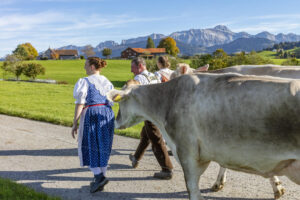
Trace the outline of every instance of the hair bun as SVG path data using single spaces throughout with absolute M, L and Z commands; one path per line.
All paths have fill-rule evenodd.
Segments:
M 100 63 L 101 68 L 102 68 L 106 67 L 107 63 L 105 60 L 101 60 Z

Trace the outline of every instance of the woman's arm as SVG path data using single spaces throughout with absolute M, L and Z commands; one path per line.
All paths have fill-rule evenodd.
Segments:
M 77 134 L 78 122 L 79 119 L 83 109 L 84 105 L 85 104 L 76 104 L 75 109 L 73 123 L 72 129 L 71 133 L 73 138 L 75 139 L 75 135 Z

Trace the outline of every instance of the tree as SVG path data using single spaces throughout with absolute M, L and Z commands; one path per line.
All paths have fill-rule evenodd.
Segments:
M 23 44 L 19 44 L 15 50 L 14 49 L 13 54 L 19 58 L 19 59 L 24 60 L 31 60 L 36 59 L 36 58 L 38 55 L 38 53 L 36 49 L 29 43 L 25 43 Z
M 82 51 L 85 55 L 86 57 L 90 57 L 95 55 L 96 53 L 94 51 L 93 47 L 90 45 L 86 45 Z
M 38 54 L 37 50 L 30 44 L 32 43 L 26 43 L 24 44 L 23 44 L 27 50 L 29 54 L 29 60 L 37 59 L 35 58 L 39 55 Z
M 155 48 L 155 46 L 153 41 L 150 36 L 149 38 L 148 36 L 147 43 L 146 49 L 147 48 Z
M 52 50 L 51 55 L 52 59 L 58 60 L 59 58 L 59 54 L 57 52 L 53 51 Z
M 3 61 L 3 65 L 1 67 L 3 70 L 3 79 L 4 77 L 7 72 L 15 74 L 17 79 L 19 78 L 19 72 L 16 72 L 19 70 L 18 67 L 20 63 L 20 58 L 13 54 L 11 55 L 7 55 L 4 62 Z
M 213 70 L 218 69 L 224 68 L 228 66 L 228 56 L 224 50 L 222 49 L 218 49 L 214 52 L 213 53 L 213 59 L 211 61 L 210 65 Z
M 102 55 L 106 57 L 107 60 L 112 53 L 112 50 L 109 48 L 104 48 L 102 51 Z
M 41 64 L 33 63 L 25 63 L 23 64 L 24 70 L 24 75 L 30 78 L 35 79 L 37 75 L 41 74 L 45 74 L 45 69 Z
M 166 53 L 173 56 L 178 56 L 176 55 L 180 52 L 178 47 L 176 46 L 176 42 L 173 38 L 169 37 L 167 37 L 163 39 L 159 42 L 158 48 L 164 48 L 166 49 Z
M 196 69 L 197 68 L 211 63 L 212 57 L 210 54 L 202 54 L 204 55 L 200 55 L 194 56 L 194 57 L 191 61 L 190 67 L 191 65 L 191 67 Z
M 13 51 L 13 55 L 14 55 L 20 59 L 23 60 L 27 60 L 29 56 L 29 52 L 27 50 L 24 46 L 25 45 L 20 45 L 22 44 L 18 45 L 16 49 Z

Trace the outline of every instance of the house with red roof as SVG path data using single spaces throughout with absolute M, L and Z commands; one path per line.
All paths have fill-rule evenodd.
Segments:
M 128 47 L 128 48 L 121 52 L 121 58 L 125 58 L 130 59 L 141 56 L 142 57 L 148 58 L 152 58 L 158 56 L 165 55 L 166 53 L 166 52 L 165 48 L 134 48 Z

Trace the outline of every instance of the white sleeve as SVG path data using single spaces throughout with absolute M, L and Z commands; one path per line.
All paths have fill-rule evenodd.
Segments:
M 142 75 L 136 75 L 134 78 L 134 80 L 138 81 L 140 84 L 141 85 L 145 85 L 149 84 L 149 82 L 146 77 L 145 77 Z
M 87 93 L 88 89 L 88 84 L 86 80 L 84 79 L 79 79 L 75 85 L 73 93 L 73 97 L 74 97 L 76 101 L 75 100 L 75 104 L 85 104 L 86 100 Z
M 114 89 L 114 87 L 112 83 L 106 78 L 105 79 L 103 86 L 102 86 L 104 90 L 105 95 L 106 97 L 106 94 L 110 91 Z

